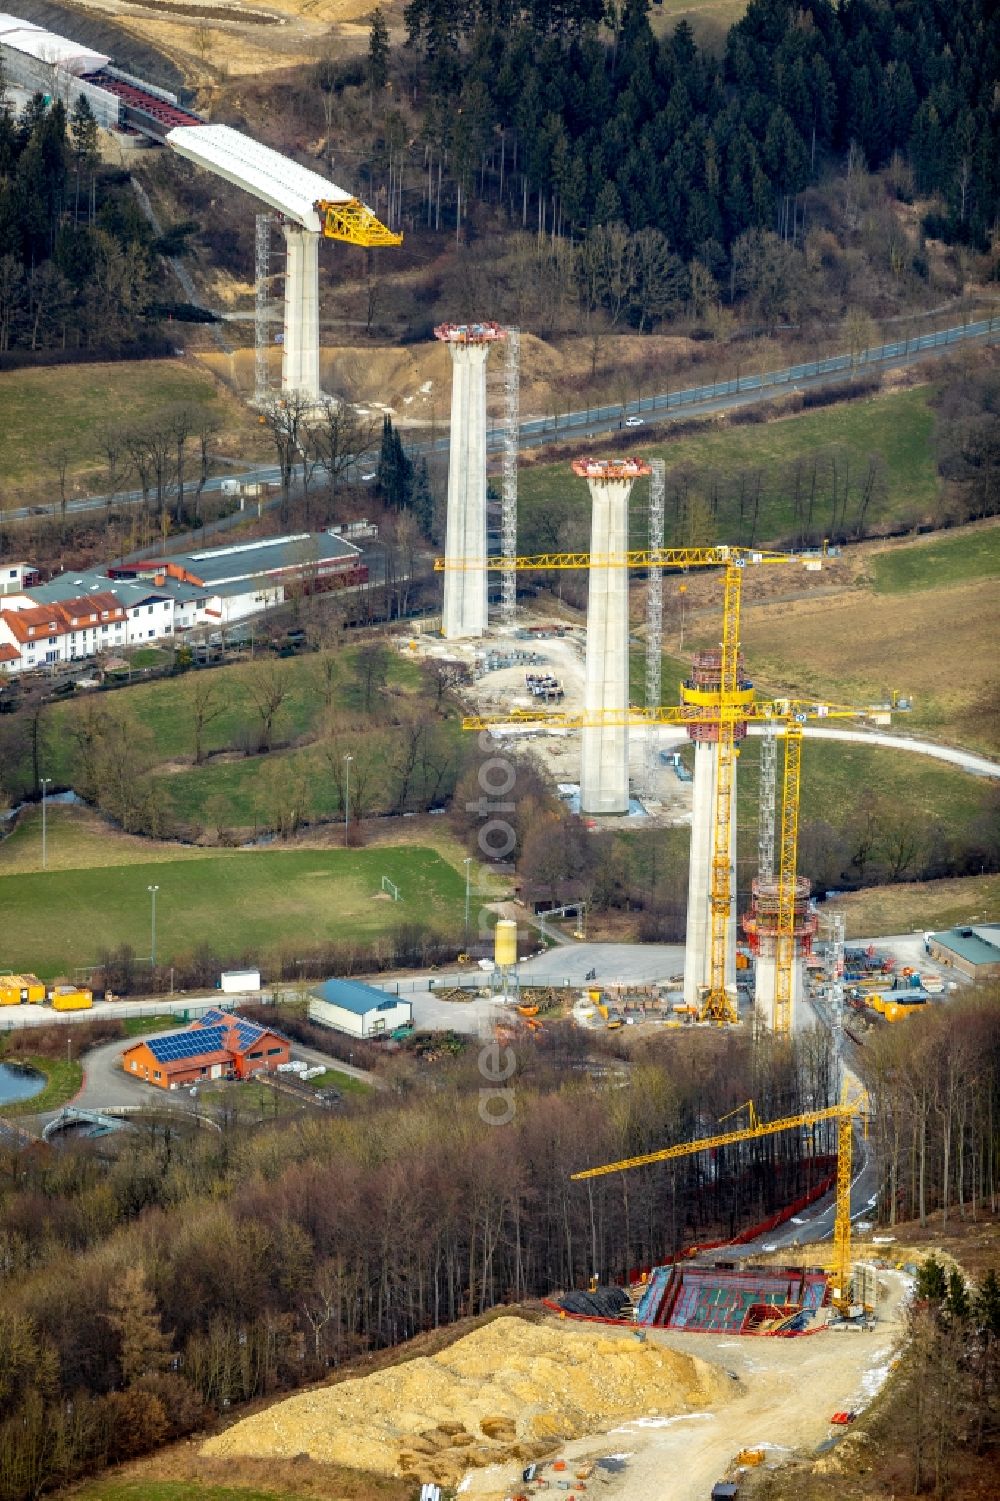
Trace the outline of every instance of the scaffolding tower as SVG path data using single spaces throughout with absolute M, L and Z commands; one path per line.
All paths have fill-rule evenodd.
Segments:
M 260 213 L 255 216 L 255 386 L 254 402 L 259 407 L 263 407 L 268 399 L 270 387 L 268 326 L 270 275 L 271 226 L 274 217 L 269 213 Z
M 827 997 L 830 1007 L 832 1027 L 838 1035 L 843 1029 L 844 987 L 844 959 L 846 919 L 843 912 L 826 910 L 823 915 L 827 929 L 826 958 L 826 979 Z
M 758 878 L 763 883 L 772 881 L 774 876 L 774 856 L 777 746 L 776 725 L 774 719 L 766 719 L 763 726 L 760 748 L 758 851 Z
M 508 328 L 504 364 L 504 404 L 502 482 L 501 551 L 504 564 L 501 576 L 501 621 L 506 626 L 514 625 L 516 610 L 517 492 L 519 430 L 519 377 L 520 333 L 518 328 Z
M 651 708 L 659 707 L 662 694 L 662 642 L 663 572 L 657 568 L 647 573 L 646 670 L 646 707 Z M 651 551 L 662 549 L 664 542 L 665 461 L 661 459 L 652 459 L 649 494 L 649 527 L 648 546 Z M 645 780 L 647 796 L 652 796 L 655 786 L 656 743 L 652 725 L 647 730 L 645 749 Z

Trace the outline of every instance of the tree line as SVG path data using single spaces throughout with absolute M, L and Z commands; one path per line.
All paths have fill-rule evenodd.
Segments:
M 912 1493 L 932 1492 L 936 1496 L 946 1496 L 959 1490 L 967 1459 L 994 1453 L 1000 1424 L 1000 1284 L 995 1268 L 988 1270 L 978 1284 L 972 1286 L 957 1266 L 946 1267 L 933 1252 L 919 1267 L 915 1281 L 915 1297 L 909 1315 L 910 1345 L 903 1374 L 905 1389 L 900 1407 L 901 1432 Z
M 904 1025 L 885 1027 L 864 1050 L 864 1071 L 874 1101 L 873 1136 L 883 1184 L 880 1217 L 891 1226 L 899 1220 L 916 1219 L 924 1227 L 931 1212 L 940 1211 L 944 1230 L 952 1217 L 965 1221 L 986 1213 L 995 1214 L 1000 1200 L 1000 1151 L 998 1147 L 997 1114 L 1000 1097 L 1000 986 L 994 981 L 985 983 L 974 996 L 948 1002 L 947 1007 L 928 1006 Z
M 47 100 L 37 93 L 17 116 L 5 101 L 0 77 L 0 356 L 15 349 L 118 352 L 142 342 L 145 320 L 156 302 L 154 256 L 169 245 L 157 237 L 139 208 L 125 172 L 100 167 L 97 123 L 85 97 L 79 100 L 69 115 L 62 99 Z M 183 228 L 170 238 L 169 253 L 177 253 L 176 238 Z
M 292 664 L 265 652 L 240 667 L 237 677 L 212 669 L 182 670 L 176 702 L 186 759 L 195 771 L 213 754 L 237 751 L 260 762 L 249 805 L 223 790 L 198 802 L 189 820 L 174 812 L 158 769 L 165 758 L 153 732 L 131 704 L 127 690 L 91 696 L 71 705 L 50 705 L 39 699 L 0 722 L 0 795 L 11 803 L 40 792 L 39 779 L 58 757 L 59 770 L 76 792 L 127 832 L 163 837 L 212 837 L 225 845 L 245 837 L 251 816 L 255 833 L 272 832 L 286 839 L 317 816 L 343 820 L 349 806 L 351 843 L 362 840 L 364 822 L 377 814 L 398 815 L 442 807 L 451 799 L 463 752 L 447 690 L 451 680 L 448 665 L 429 664 L 410 675 L 396 669 L 396 654 L 380 640 L 371 640 L 348 653 L 335 648 L 342 637 L 342 619 L 336 610 L 310 614 L 311 596 L 295 596 L 288 619 L 301 619 L 318 651 Z M 346 756 L 351 756 L 349 799 L 345 773 Z M 266 625 L 257 624 L 258 637 L 266 646 Z M 305 710 L 299 696 L 316 695 Z

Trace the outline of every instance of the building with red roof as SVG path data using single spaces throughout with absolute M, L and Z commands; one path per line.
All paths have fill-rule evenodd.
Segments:
M 245 1079 L 261 1072 L 274 1072 L 280 1064 L 290 1062 L 291 1042 L 281 1034 L 238 1015 L 214 1009 L 185 1029 L 140 1041 L 125 1049 L 122 1055 L 122 1067 L 127 1074 L 165 1089 L 177 1089 L 220 1078 Z

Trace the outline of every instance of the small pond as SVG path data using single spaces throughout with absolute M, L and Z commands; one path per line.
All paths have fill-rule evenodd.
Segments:
M 31 1098 L 41 1093 L 45 1086 L 45 1077 L 36 1070 L 18 1065 L 0 1063 L 0 1107 L 13 1102 Z

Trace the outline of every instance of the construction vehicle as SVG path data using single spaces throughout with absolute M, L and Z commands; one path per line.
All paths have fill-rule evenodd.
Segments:
M 751 1100 L 729 1115 L 748 1109 L 750 1124 L 744 1128 L 655 1151 L 571 1174 L 571 1181 L 580 1181 L 700 1153 L 792 1130 L 799 1130 L 827 1121 L 837 1121 L 836 1212 L 834 1226 L 834 1276 L 837 1282 L 832 1292 L 832 1303 L 842 1317 L 847 1318 L 851 1308 L 851 1229 L 850 1200 L 853 1129 L 856 1118 L 866 1119 L 867 1097 L 863 1094 L 851 1100 L 844 1099 L 836 1105 L 770 1122 L 760 1122 Z

